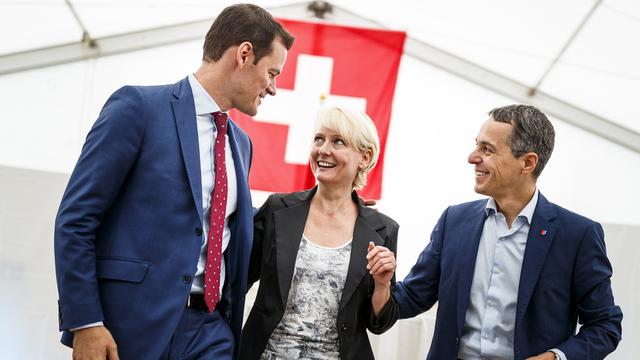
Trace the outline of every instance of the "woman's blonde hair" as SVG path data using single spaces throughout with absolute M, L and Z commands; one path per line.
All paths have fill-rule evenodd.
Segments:
M 362 168 L 358 170 L 352 184 L 354 189 L 361 189 L 366 185 L 368 173 L 375 167 L 379 156 L 380 149 L 378 133 L 374 123 L 366 113 L 343 107 L 338 106 L 324 108 L 319 111 L 316 126 L 316 130 L 323 126 L 337 132 L 350 147 L 354 148 L 362 153 L 369 151 L 371 152 L 371 158 L 368 164 Z

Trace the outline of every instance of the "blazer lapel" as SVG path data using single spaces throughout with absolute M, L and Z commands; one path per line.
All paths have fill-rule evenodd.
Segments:
M 304 228 L 309 211 L 311 198 L 315 192 L 315 188 L 306 192 L 293 194 L 283 199 L 287 207 L 274 212 L 274 222 L 276 238 L 276 260 L 279 288 L 283 306 L 286 306 L 288 295 L 293 277 L 296 258 Z
M 229 118 L 228 134 L 232 155 L 234 162 L 234 166 L 236 174 L 236 178 L 238 197 L 238 213 L 245 211 L 247 210 L 242 207 L 242 204 L 249 203 L 251 202 L 250 197 L 250 191 L 247 178 L 249 171 L 249 166 L 246 162 L 240 151 L 240 147 L 237 140 L 235 130 L 236 124 Z
M 354 191 L 353 195 L 358 205 L 359 214 L 356 220 L 352 242 L 352 246 L 347 275 L 344 286 L 340 303 L 340 311 L 346 305 L 365 275 L 369 273 L 366 268 L 367 263 L 366 256 L 368 250 L 368 245 L 369 241 L 373 241 L 377 245 L 383 245 L 384 241 L 376 231 L 386 227 L 380 219 L 376 211 L 363 206 L 357 194 Z
M 457 328 L 458 334 L 461 334 L 463 328 L 470 297 L 470 293 L 475 267 L 479 243 L 481 238 L 486 215 L 485 210 L 486 202 L 480 202 L 472 212 L 470 219 L 463 224 L 457 225 L 456 233 L 452 236 L 450 234 L 449 238 L 454 238 L 458 242 L 458 246 L 460 253 L 457 268 L 459 272 L 458 281 L 457 306 Z
M 202 202 L 202 197 L 199 150 L 197 128 L 195 109 L 193 96 L 187 77 L 181 81 L 177 83 L 173 94 L 176 99 L 172 101 L 172 107 L 183 158 L 196 208 L 201 219 L 203 211 Z
M 517 328 L 519 322 L 522 318 L 527 307 L 532 294 L 542 269 L 551 244 L 556 233 L 556 226 L 552 221 L 556 216 L 556 211 L 546 199 L 543 195 L 539 193 L 538 202 L 532 220 L 527 240 L 519 284 L 515 323 Z

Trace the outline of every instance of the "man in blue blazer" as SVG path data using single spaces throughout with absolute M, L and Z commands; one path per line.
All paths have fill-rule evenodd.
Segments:
M 544 114 L 532 106 L 512 105 L 491 110 L 476 139 L 476 147 L 467 159 L 475 171 L 475 191 L 490 198 L 449 207 L 440 218 L 431 235 L 431 240 L 406 278 L 395 287 L 392 295 L 397 303 L 400 318 L 413 317 L 429 309 L 438 301 L 436 325 L 428 359 L 441 360 L 454 359 L 560 359 L 579 360 L 602 359 L 615 349 L 620 340 L 622 311 L 615 305 L 610 282 L 612 267 L 606 255 L 603 230 L 600 224 L 551 203 L 537 190 L 536 181 L 552 153 L 554 142 L 554 129 Z M 582 325 L 576 334 L 576 321 Z
M 206 36 L 201 68 L 176 84 L 150 87 L 127 86 L 116 91 L 107 101 L 87 138 L 60 205 L 55 228 L 55 258 L 59 297 L 60 330 L 64 332 L 61 342 L 74 348 L 74 359 L 231 359 L 237 351 L 242 322 L 249 256 L 252 244 L 253 212 L 248 183 L 252 154 L 251 140 L 225 113 L 233 107 L 253 117 L 263 97 L 276 94 L 275 79 L 281 72 L 294 39 L 268 12 L 254 5 L 241 4 L 228 7 L 218 16 Z M 211 217 L 212 209 L 223 216 Z M 223 256 L 207 255 L 214 254 L 213 246 Z

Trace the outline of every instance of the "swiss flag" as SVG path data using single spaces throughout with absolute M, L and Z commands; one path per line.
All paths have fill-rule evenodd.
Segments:
M 321 106 L 342 105 L 364 111 L 374 120 L 380 139 L 381 151 L 378 164 L 369 175 L 367 186 L 359 193 L 365 198 L 380 199 L 386 143 L 399 64 L 403 51 L 406 33 L 287 20 L 279 20 L 288 31 L 297 38 L 290 52 L 282 74 L 277 79 L 277 96 L 265 99 L 254 119 L 237 111 L 232 112 L 232 117 L 251 137 L 254 147 L 250 183 L 252 189 L 274 192 L 293 192 L 313 187 L 315 181 L 308 164 L 309 154 L 317 112 Z

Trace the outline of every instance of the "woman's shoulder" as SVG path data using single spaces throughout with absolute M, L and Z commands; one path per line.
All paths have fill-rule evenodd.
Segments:
M 265 203 L 271 208 L 275 210 L 284 207 L 290 207 L 308 201 L 310 201 L 314 192 L 314 188 L 309 190 L 295 192 L 283 193 L 274 193 L 269 196 Z
M 375 227 L 380 228 L 384 227 L 389 231 L 394 231 L 398 229 L 399 225 L 394 219 L 387 215 L 375 209 L 370 208 L 362 205 L 361 215 L 362 213 L 363 217 Z

